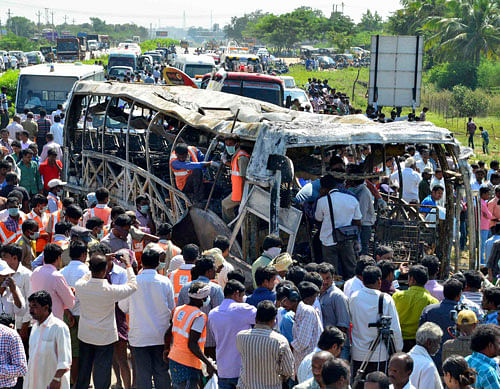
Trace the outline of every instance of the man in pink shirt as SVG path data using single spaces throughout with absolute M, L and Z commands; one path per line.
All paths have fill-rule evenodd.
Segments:
M 64 314 L 64 310 L 73 308 L 75 301 L 75 297 L 73 292 L 66 282 L 63 275 L 56 269 L 61 266 L 62 262 L 61 256 L 63 251 L 61 247 L 56 244 L 47 244 L 44 249 L 44 265 L 37 268 L 33 272 L 31 276 L 32 289 L 33 293 L 42 290 L 48 291 L 52 299 L 52 312 L 54 316 L 62 320 Z
M 488 203 L 488 208 L 489 210 L 492 214 L 495 219 L 500 219 L 500 185 L 499 185 L 495 187 L 495 195 Z M 497 223 L 496 221 L 492 220 L 490 223 L 490 228 L 494 227 Z
M 490 225 L 491 221 L 497 222 L 499 220 L 495 218 L 488 208 L 488 204 L 487 202 L 490 196 L 490 187 L 480 187 L 479 194 L 480 194 L 481 208 L 480 233 L 480 256 L 481 264 L 484 265 L 485 263 L 485 244 L 490 234 Z

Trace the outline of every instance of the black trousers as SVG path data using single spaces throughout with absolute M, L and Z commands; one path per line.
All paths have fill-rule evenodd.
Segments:
M 337 274 L 342 275 L 345 281 L 353 277 L 355 273 L 355 269 L 357 261 L 357 256 L 354 250 L 354 241 L 345 241 L 332 246 L 326 246 L 322 245 L 322 251 L 323 261 L 327 262 L 333 265 Z
M 111 373 L 114 347 L 114 343 L 103 346 L 91 345 L 80 340 L 79 371 L 75 389 L 88 389 L 90 383 L 91 375 L 92 374 L 95 389 L 109 389 L 111 382 Z
M 9 117 L 8 112 L 5 111 L 0 114 L 0 129 L 6 128 L 9 123 Z
M 137 378 L 137 388 L 146 389 L 152 389 L 152 379 L 154 379 L 155 389 L 167 389 L 171 387 L 171 383 L 169 373 L 168 366 L 164 361 L 162 355 L 163 355 L 164 345 L 157 345 L 155 346 L 135 347 L 131 347 L 135 362 Z

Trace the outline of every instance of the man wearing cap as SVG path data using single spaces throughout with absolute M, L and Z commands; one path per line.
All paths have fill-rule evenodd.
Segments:
M 391 175 L 391 180 L 396 183 L 400 186 L 403 185 L 402 199 L 409 203 L 412 202 L 419 202 L 418 191 L 418 187 L 421 180 L 421 176 L 417 171 L 416 163 L 414 158 L 411 157 L 405 160 L 405 168 L 401 171 L 402 177 L 402 183 L 399 182 L 399 174 L 397 171 Z
M 17 286 L 13 278 L 16 271 L 9 266 L 6 261 L 0 259 L 0 313 L 4 313 L 9 315 L 13 318 L 18 317 L 23 317 L 26 307 L 26 303 L 21 291 Z
M 49 181 L 47 185 L 48 189 L 48 193 L 47 197 L 48 201 L 48 212 L 53 213 L 59 211 L 63 208 L 61 198 L 63 194 L 63 186 L 68 183 L 64 182 L 57 178 L 56 178 Z
M 63 165 L 61 161 L 57 160 L 57 152 L 53 149 L 48 150 L 48 157 L 45 161 L 40 164 L 39 170 L 44 182 L 44 189 L 48 192 L 56 186 L 62 186 L 66 184 L 59 180 Z M 49 186 L 49 183 L 54 180 L 58 180 L 51 185 L 53 186 Z
M 280 254 L 271 261 L 270 265 L 274 267 L 278 273 L 277 280 L 280 282 L 284 280 L 289 267 L 292 265 L 293 261 L 291 255 L 286 252 Z
M 433 173 L 431 168 L 426 167 L 423 171 L 422 174 L 422 179 L 420 183 L 419 182 L 418 190 L 419 202 L 421 203 L 425 198 L 431 194 L 431 186 L 430 188 L 431 178 Z
M 470 347 L 472 333 L 476 327 L 478 323 L 477 317 L 473 311 L 468 309 L 463 309 L 457 314 L 456 331 L 455 338 L 447 340 L 442 347 L 442 363 L 451 355 L 459 355 L 465 357 L 472 354 L 472 351 Z
M 83 216 L 83 225 L 86 225 L 87 220 L 92 217 L 97 217 L 101 219 L 104 223 L 107 226 L 111 224 L 111 209 L 108 205 L 109 199 L 109 190 L 103 187 L 99 187 L 96 191 L 93 198 L 89 198 L 90 192 L 87 198 L 90 203 L 88 208 L 85 212 Z M 96 204 L 93 208 L 91 203 L 95 201 Z
M 169 367 L 173 386 L 174 389 L 189 388 L 196 388 L 201 380 L 201 374 L 202 362 L 206 365 L 209 376 L 217 372 L 216 368 L 210 360 L 204 355 L 204 351 L 207 329 L 207 315 L 200 309 L 208 299 L 211 289 L 210 285 L 200 281 L 196 281 L 191 284 L 188 292 L 189 302 L 176 308 L 173 313 L 170 327 L 165 337 L 165 343 L 164 360 L 169 363 Z
M 209 255 L 213 256 L 216 272 L 216 282 L 224 289 L 227 282 L 227 272 L 234 270 L 231 264 L 227 263 L 226 262 L 222 253 L 221 249 L 217 248 L 213 248 L 205 251 L 201 255 Z M 222 269 L 226 269 L 225 276 L 221 276 Z M 232 270 L 228 270 L 230 265 L 231 269 Z

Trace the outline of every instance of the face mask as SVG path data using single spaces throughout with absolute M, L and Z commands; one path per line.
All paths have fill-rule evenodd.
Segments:
M 229 155 L 233 155 L 235 153 L 236 149 L 236 147 L 234 146 L 228 146 L 226 145 L 225 147 L 227 152 Z
M 97 239 L 100 240 L 102 239 L 104 235 L 104 231 L 100 231 L 97 235 Z
M 211 302 L 210 296 L 208 296 L 206 300 L 203 303 L 203 308 L 206 308 L 210 306 L 210 302 Z
M 17 208 L 9 208 L 8 210 L 9 216 L 15 217 L 19 215 L 19 209 Z
M 140 208 L 141 213 L 144 213 L 142 214 L 148 213 L 149 209 L 149 205 L 142 205 Z
M 278 256 L 281 252 L 281 248 L 278 247 L 274 247 L 267 250 L 267 254 L 273 259 Z
M 34 232 L 33 234 L 32 232 L 31 238 L 32 240 L 36 240 L 40 237 L 40 233 L 38 232 Z

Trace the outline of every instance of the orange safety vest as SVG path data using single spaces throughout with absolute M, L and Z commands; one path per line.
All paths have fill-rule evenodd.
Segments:
M 39 228 L 39 232 L 40 234 L 44 232 L 46 227 L 48 223 L 48 217 L 49 213 L 43 214 L 42 213 L 42 217 L 38 216 L 34 211 L 32 211 L 26 216 L 30 219 L 31 219 L 35 220 L 38 224 Z M 47 240 L 43 239 L 37 239 L 36 242 L 36 252 L 38 253 L 42 252 L 45 246 L 48 242 Z
M 173 284 L 174 292 L 175 303 L 177 304 L 178 298 L 180 291 L 184 285 L 190 282 L 191 282 L 191 269 L 180 269 L 180 268 L 175 270 L 170 274 L 170 278 Z
M 177 188 L 182 191 L 184 188 L 188 178 L 192 171 L 185 169 L 181 169 L 177 170 L 172 167 L 172 162 L 178 160 L 177 156 L 174 151 L 170 156 L 170 167 L 174 174 Z M 198 152 L 196 148 L 192 146 L 188 146 L 188 158 L 185 162 L 198 162 L 197 153 Z
M 18 225 L 17 230 L 16 232 L 13 232 L 7 229 L 4 222 L 0 222 L 0 238 L 3 244 L 7 244 L 16 242 L 22 235 L 22 225 L 26 219 L 26 217 L 20 216 L 19 217 L 19 221 Z
M 59 240 L 57 241 L 53 241 L 53 243 L 59 246 L 64 250 L 66 250 L 69 246 L 69 242 L 66 240 Z
M 250 158 L 250 155 L 246 152 L 242 150 L 239 150 L 232 159 L 231 164 L 231 173 L 232 191 L 231 200 L 239 203 L 242 199 L 244 183 L 244 179 L 241 174 L 238 164 L 238 159 L 243 156 Z
M 101 219 L 104 223 L 106 225 L 110 224 L 110 220 L 111 208 L 107 206 L 105 208 L 101 208 L 93 207 L 95 208 L 90 208 L 88 212 L 90 217 L 97 217 Z
M 63 208 L 62 202 L 58 197 L 53 194 L 49 192 L 47 196 L 47 199 L 53 199 L 57 204 L 57 209 L 58 211 L 62 210 L 62 206 Z
M 144 245 L 142 241 L 138 241 L 134 240 L 132 242 L 133 250 L 135 254 L 135 257 L 138 263 L 138 266 L 141 267 L 142 265 L 142 260 L 141 262 L 142 254 L 142 253 L 144 249 Z
M 171 359 L 180 364 L 201 370 L 202 364 L 198 357 L 195 356 L 188 347 L 189 335 L 194 320 L 199 317 L 205 317 L 206 321 L 206 314 L 202 312 L 199 308 L 189 305 L 183 305 L 175 308 L 172 318 L 172 332 L 173 338 L 172 347 L 168 356 Z M 201 350 L 203 353 L 206 340 L 206 323 L 198 342 Z
M 59 210 L 54 212 L 50 215 L 51 223 L 51 227 L 52 225 L 51 232 L 52 236 L 55 235 L 55 227 L 57 223 L 61 222 L 62 214 L 62 210 Z

